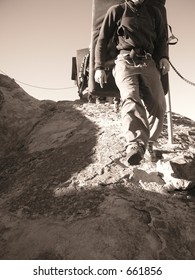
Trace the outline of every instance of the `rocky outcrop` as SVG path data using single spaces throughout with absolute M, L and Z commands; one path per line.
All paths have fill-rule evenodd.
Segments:
M 191 120 L 179 115 L 173 114 L 174 134 L 174 145 L 167 145 L 167 130 L 165 121 L 163 133 L 159 141 L 159 148 L 162 158 L 157 162 L 151 162 L 146 159 L 137 167 L 125 167 L 121 160 L 125 154 L 123 136 L 121 132 L 121 121 L 119 113 L 115 113 L 112 104 L 101 104 L 85 103 L 80 101 L 68 102 L 38 101 L 27 94 L 12 80 L 8 77 L 0 75 L 0 221 L 0 259 L 133 259 L 195 259 L 195 229 L 194 225 L 195 211 L 194 205 L 195 199 L 194 182 L 195 128 L 195 123 Z

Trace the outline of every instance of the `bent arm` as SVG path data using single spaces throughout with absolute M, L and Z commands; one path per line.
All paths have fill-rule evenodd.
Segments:
M 113 37 L 117 29 L 118 25 L 118 19 L 120 19 L 120 13 L 121 9 L 120 5 L 116 5 L 109 8 L 104 18 L 100 31 L 95 50 L 95 69 L 98 69 L 103 70 L 105 66 L 105 64 L 107 53 L 107 48 L 110 41 Z

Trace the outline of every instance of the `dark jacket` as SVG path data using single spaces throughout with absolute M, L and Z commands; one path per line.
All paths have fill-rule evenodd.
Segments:
M 149 53 L 153 55 L 155 52 L 155 57 L 158 57 L 160 59 L 164 57 L 168 57 L 167 34 L 164 21 L 159 10 L 157 8 L 147 5 L 147 1 L 138 7 L 133 4 L 130 0 L 127 5 L 126 3 L 123 4 L 115 5 L 109 8 L 102 24 L 98 40 L 96 45 L 95 54 L 95 69 L 104 69 L 107 58 L 107 47 L 109 43 L 112 38 L 117 36 L 117 42 L 116 47 L 119 53 L 124 50 L 129 51 L 133 48 L 140 48 Z
M 166 2 L 166 0 L 147 0 L 147 3 L 151 4 L 149 5 L 154 4 L 156 6 L 160 6 L 160 5 L 164 6 Z

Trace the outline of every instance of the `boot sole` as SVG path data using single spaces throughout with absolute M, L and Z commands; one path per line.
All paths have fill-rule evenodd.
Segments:
M 139 165 L 142 159 L 142 157 L 140 153 L 139 152 L 135 154 L 134 154 L 128 158 L 128 156 L 127 155 L 128 160 L 127 158 L 127 161 L 129 165 Z

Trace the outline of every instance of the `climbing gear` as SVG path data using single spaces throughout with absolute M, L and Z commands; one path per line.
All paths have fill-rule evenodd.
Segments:
M 179 39 L 174 35 L 172 31 L 172 27 L 169 25 L 167 25 L 171 34 L 168 38 L 168 42 L 167 40 L 168 45 L 173 45 L 177 44 Z
M 178 38 L 174 35 L 172 31 L 172 27 L 169 25 L 168 24 L 169 30 L 171 34 L 168 39 L 168 45 L 173 45 L 177 44 L 178 40 Z M 190 81 L 181 75 L 181 74 L 175 67 L 169 59 L 169 63 L 170 65 L 179 77 L 189 84 L 192 84 L 190 85 L 195 86 L 195 83 Z

